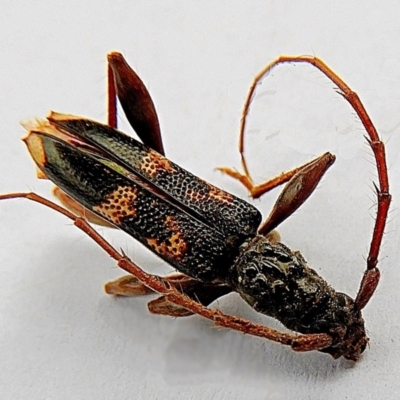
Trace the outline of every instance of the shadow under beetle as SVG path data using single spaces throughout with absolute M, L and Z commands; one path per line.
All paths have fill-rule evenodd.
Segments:
M 391 199 L 384 146 L 357 94 L 351 90 L 343 80 L 320 59 L 309 56 L 281 56 L 269 64 L 255 77 L 246 99 L 240 131 L 240 151 L 243 173 L 227 168 L 219 169 L 244 184 L 254 199 L 281 184 L 286 184 L 267 219 L 261 223 L 261 215 L 255 207 L 191 174 L 165 157 L 157 115 L 149 93 L 140 79 L 118 52 L 108 54 L 109 100 L 108 126 L 84 118 L 51 112 L 46 120 L 36 120 L 27 127 L 29 132 L 24 140 L 42 176 L 56 183 L 55 193 L 66 209 L 33 193 L 14 193 L 1 195 L 0 199 L 24 197 L 52 208 L 68 217 L 110 254 L 129 275 L 106 284 L 106 293 L 129 296 L 157 293 L 162 295 L 149 303 L 150 312 L 177 317 L 198 314 L 212 320 L 218 325 L 265 338 L 290 346 L 297 351 L 315 350 L 356 361 L 365 349 L 368 341 L 361 312 L 375 291 L 380 277 L 377 261 Z M 335 158 L 330 152 L 259 185 L 254 185 L 249 173 L 244 155 L 244 136 L 247 116 L 256 86 L 273 67 L 285 63 L 307 63 L 317 68 L 333 82 L 358 115 L 368 134 L 367 140 L 375 156 L 380 184 L 375 186 L 377 197 L 377 214 L 365 272 L 355 299 L 334 290 L 308 265 L 300 253 L 291 250 L 281 243 L 275 228 L 288 217 L 307 199 Z M 104 240 L 87 222 L 120 228 L 135 238 L 180 272 L 164 277 L 148 274 Z M 293 332 L 285 333 L 207 307 L 211 302 L 234 290 L 256 310 L 276 319 Z M 129 121 L 142 143 L 116 130 L 116 102 L 117 96 Z

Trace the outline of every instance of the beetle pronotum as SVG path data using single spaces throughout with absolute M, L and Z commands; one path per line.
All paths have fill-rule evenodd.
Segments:
M 162 295 L 149 303 L 149 309 L 155 313 L 174 316 L 201 315 L 214 321 L 216 325 L 263 337 L 292 347 L 296 351 L 317 350 L 356 361 L 368 343 L 361 312 L 373 294 L 379 281 L 378 256 L 391 199 L 389 187 L 384 145 L 356 93 L 319 58 L 306 56 L 282 56 L 265 67 L 255 78 L 246 99 L 240 132 L 240 153 L 244 173 L 227 168 L 220 170 L 243 183 L 253 197 L 258 197 L 275 187 L 286 183 L 268 218 L 261 224 L 261 215 L 253 206 L 189 173 L 165 157 L 158 120 L 152 100 L 143 83 L 120 54 L 109 53 L 109 115 L 108 126 L 84 118 L 51 112 L 46 120 L 38 120 L 31 124 L 25 142 L 42 175 L 56 183 L 55 194 L 67 208 L 62 207 L 33 193 L 14 193 L 1 195 L 0 199 L 24 197 L 43 204 L 65 215 L 92 238 L 130 274 L 106 285 L 107 293 L 122 295 L 138 295 L 156 292 Z M 283 63 L 307 63 L 317 68 L 333 82 L 358 115 L 366 130 L 377 164 L 379 186 L 375 186 L 378 200 L 378 210 L 365 272 L 356 299 L 335 291 L 308 265 L 302 256 L 280 243 L 274 229 L 287 218 L 307 199 L 335 158 L 329 152 L 260 185 L 254 185 L 247 168 L 243 145 L 247 116 L 257 83 L 274 67 Z M 180 272 L 164 278 L 148 274 L 122 253 L 118 252 L 93 229 L 89 222 L 116 226 L 130 234 Z M 284 333 L 207 307 L 211 302 L 231 291 L 237 291 L 254 309 L 277 319 L 293 332 Z M 116 130 L 116 97 L 118 97 L 128 119 L 143 144 Z

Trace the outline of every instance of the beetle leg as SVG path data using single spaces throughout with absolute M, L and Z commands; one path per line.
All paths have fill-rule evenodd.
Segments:
M 297 173 L 302 170 L 306 168 L 311 164 L 312 164 L 321 157 L 318 157 L 290 170 L 283 172 L 277 176 L 264 182 L 259 184 L 255 184 L 252 179 L 249 172 L 245 161 L 243 156 L 242 162 L 244 173 L 240 173 L 240 172 L 234 169 L 227 167 L 217 167 L 216 170 L 220 171 L 225 174 L 237 180 L 245 186 L 248 191 L 250 196 L 254 199 L 261 197 L 262 195 L 279 186 L 287 182 Z
M 155 292 L 149 288 L 143 285 L 135 276 L 129 274 L 120 277 L 112 281 L 108 282 L 104 285 L 104 289 L 107 294 L 111 295 L 129 297 L 141 296 L 145 295 L 154 294 Z
M 163 155 L 165 154 L 163 146 L 157 114 L 151 97 L 143 82 L 128 64 L 120 53 L 116 52 L 112 52 L 107 55 L 108 63 L 108 125 L 115 128 L 117 127 L 117 111 L 116 98 L 117 96 L 129 122 L 143 143 Z
M 248 175 L 239 173 L 239 172 L 223 167 L 217 169 L 240 181 L 249 191 L 252 198 L 257 198 L 272 189 L 286 182 L 287 183 L 277 200 L 268 218 L 259 228 L 259 233 L 264 235 L 276 228 L 282 222 L 295 212 L 307 199 L 315 189 L 317 185 L 327 170 L 335 160 L 335 156 L 329 153 L 326 153 L 292 170 L 285 172 L 274 178 L 268 181 L 258 185 L 254 185 Z
M 308 164 L 293 175 L 293 176 L 285 186 L 275 203 L 269 216 L 261 225 L 258 230 L 258 233 L 264 235 L 274 229 L 296 211 L 305 201 L 315 189 L 322 177 L 335 160 L 335 158 L 331 153 L 326 153 Z
M 167 296 L 161 296 L 153 300 L 148 303 L 148 310 L 152 313 L 158 315 L 169 316 L 174 318 L 179 317 L 185 317 L 194 315 L 194 313 L 179 305 L 169 300 Z
M 220 297 L 229 293 L 233 290 L 224 284 L 214 283 L 205 283 L 194 279 L 180 273 L 174 274 L 160 278 L 165 284 L 173 287 L 181 293 L 202 304 L 207 306 Z M 155 292 L 144 285 L 134 275 L 125 275 L 105 285 L 105 290 L 107 294 L 123 296 L 139 296 L 143 295 L 154 294 Z M 174 317 L 179 317 L 193 315 L 192 312 L 168 300 L 168 296 L 161 296 L 156 299 L 149 302 L 148 305 L 150 312 L 161 315 L 166 315 Z
M 116 87 L 114 77 L 114 73 L 111 67 L 109 60 L 107 60 L 107 124 L 114 129 L 118 129 L 118 117 L 117 102 L 117 98 Z
M 219 298 L 233 291 L 229 286 L 223 284 L 213 283 L 206 283 L 184 276 L 183 279 L 168 279 L 168 283 L 175 287 L 178 291 L 193 300 L 205 306 L 209 305 Z M 148 304 L 149 311 L 155 314 L 176 317 L 181 317 L 193 315 L 194 312 L 171 301 L 168 295 L 163 295 L 151 301 Z
M 326 333 L 314 334 L 308 334 L 284 333 L 268 327 L 259 324 L 253 323 L 245 319 L 234 316 L 227 315 L 218 310 L 210 309 L 181 292 L 158 276 L 149 274 L 144 271 L 122 253 L 120 253 L 113 247 L 84 219 L 76 216 L 71 212 L 56 204 L 34 193 L 9 193 L 11 194 L 0 195 L 0 200 L 15 198 L 25 198 L 42 204 L 64 215 L 73 221 L 74 225 L 83 231 L 97 243 L 110 256 L 116 260 L 119 267 L 136 277 L 143 285 L 164 296 L 169 301 L 195 314 L 198 314 L 214 322 L 216 326 L 228 328 L 244 333 L 271 340 L 278 343 L 291 346 L 295 351 L 307 351 L 324 349 L 332 344 L 332 337 Z

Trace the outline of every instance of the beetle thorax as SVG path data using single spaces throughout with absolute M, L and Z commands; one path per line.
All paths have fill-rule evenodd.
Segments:
M 314 333 L 326 333 L 332 336 L 332 346 L 323 350 L 336 358 L 342 355 L 350 359 L 356 359 L 364 349 L 367 341 L 361 312 L 355 309 L 354 302 L 349 296 L 335 291 L 325 280 L 309 267 L 299 252 L 292 251 L 281 243 L 270 243 L 264 236 L 257 236 L 250 241 L 244 244 L 230 271 L 230 284 L 254 309 L 278 320 L 289 329 L 303 334 Z

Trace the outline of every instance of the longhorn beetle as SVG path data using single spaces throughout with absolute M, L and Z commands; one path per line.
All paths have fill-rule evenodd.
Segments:
M 165 157 L 157 115 L 149 93 L 140 79 L 118 52 L 108 54 L 109 101 L 107 125 L 79 117 L 51 112 L 45 120 L 37 120 L 31 123 L 24 141 L 42 176 L 56 183 L 55 193 L 66 209 L 34 193 L 14 193 L 1 195 L 0 199 L 25 198 L 41 203 L 65 215 L 102 247 L 129 275 L 106 284 L 106 293 L 129 296 L 157 293 L 162 295 L 149 303 L 150 312 L 177 317 L 198 314 L 211 320 L 217 325 L 268 339 L 290 346 L 297 351 L 315 350 L 356 361 L 364 350 L 368 341 L 361 312 L 375 291 L 380 277 L 377 261 L 391 199 L 384 145 L 359 98 L 336 73 L 321 60 L 310 56 L 281 56 L 266 66 L 254 79 L 245 102 L 240 130 L 240 152 L 243 174 L 225 167 L 220 170 L 241 182 L 255 199 L 280 184 L 287 183 L 267 219 L 262 224 L 260 212 L 248 203 L 194 176 Z M 248 112 L 257 85 L 272 68 L 283 63 L 307 63 L 318 69 L 331 80 L 358 115 L 368 134 L 367 140 L 375 156 L 379 181 L 375 186 L 377 197 L 377 214 L 365 272 L 355 299 L 334 290 L 308 265 L 302 255 L 279 242 L 279 235 L 273 230 L 287 218 L 307 199 L 335 158 L 330 152 L 259 185 L 254 185 L 248 170 L 244 154 L 244 137 Z M 89 222 L 121 228 L 180 272 L 162 278 L 147 273 L 108 243 L 91 226 Z M 211 302 L 234 290 L 256 310 L 277 319 L 292 332 L 284 333 L 207 307 Z M 142 143 L 116 130 L 116 100 L 117 96 L 129 121 Z

